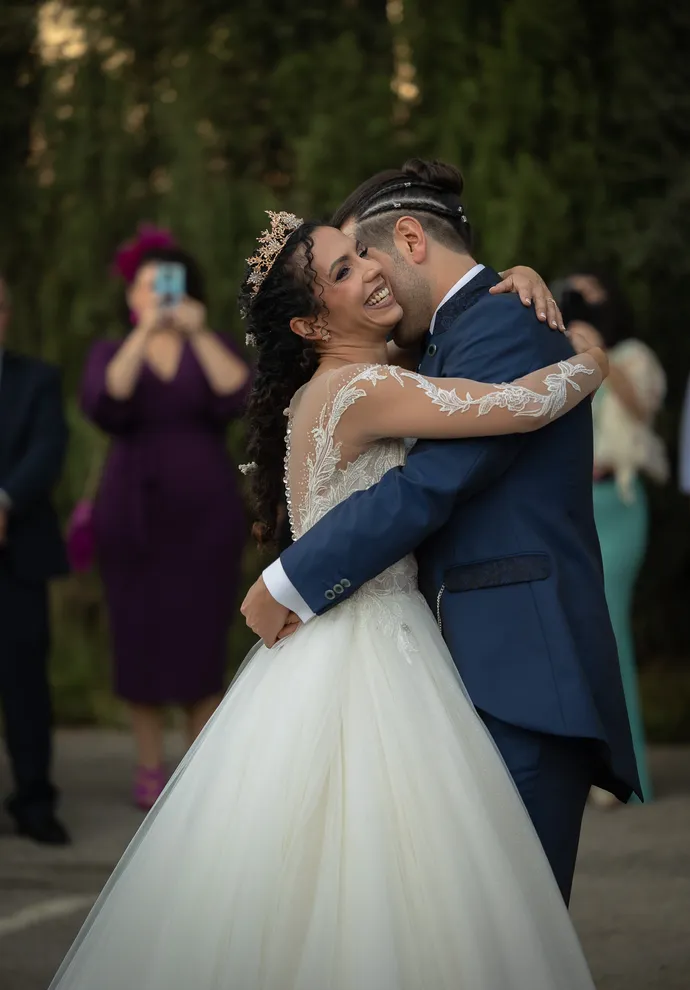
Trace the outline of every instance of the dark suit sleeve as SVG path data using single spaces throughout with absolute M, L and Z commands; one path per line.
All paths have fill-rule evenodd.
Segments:
M 375 487 L 356 493 L 336 507 L 280 557 L 285 573 L 312 611 L 319 614 L 343 600 L 364 583 L 418 547 L 432 533 L 444 525 L 457 504 L 494 482 L 510 465 L 527 439 L 524 434 L 483 438 L 418 442 L 403 467 L 389 471 Z M 533 314 L 508 297 L 496 297 L 479 326 L 453 334 L 452 341 L 440 345 L 449 348 L 441 369 L 444 378 L 454 376 L 495 383 L 512 381 L 554 360 L 540 353 L 539 340 L 550 331 L 536 326 Z M 346 589 L 330 602 L 325 595 L 337 585 Z
M 68 442 L 68 431 L 63 408 L 60 376 L 57 369 L 43 366 L 40 370 L 40 377 L 32 403 L 28 442 L 22 458 L 16 463 L 0 486 L 5 490 L 12 501 L 12 513 L 18 515 L 30 508 L 35 501 L 46 496 L 58 481 L 62 470 Z

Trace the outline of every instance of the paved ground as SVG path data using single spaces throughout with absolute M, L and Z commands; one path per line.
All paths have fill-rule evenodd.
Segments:
M 613 813 L 587 813 L 572 910 L 599 990 L 687 990 L 690 986 L 690 747 L 656 749 L 651 758 L 660 800 L 647 807 L 629 807 Z M 88 909 L 142 817 L 129 806 L 129 745 L 126 735 L 88 732 L 61 732 L 57 747 L 57 775 L 64 789 L 64 818 L 74 833 L 75 844 L 67 850 L 48 850 L 11 836 L 8 820 L 0 818 L 0 990 L 45 990 Z M 0 780 L 6 780 L 6 768 L 0 757 Z M 171 755 L 180 750 L 171 739 Z

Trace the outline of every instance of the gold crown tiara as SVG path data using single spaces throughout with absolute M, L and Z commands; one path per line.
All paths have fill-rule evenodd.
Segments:
M 291 213 L 283 212 L 266 211 L 271 221 L 270 229 L 265 230 L 258 239 L 258 249 L 255 255 L 247 259 L 247 263 L 251 271 L 246 281 L 252 286 L 251 292 L 255 295 L 271 269 L 278 255 L 283 248 L 289 236 L 305 222 Z

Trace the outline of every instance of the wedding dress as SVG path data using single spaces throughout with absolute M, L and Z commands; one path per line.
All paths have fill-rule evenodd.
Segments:
M 489 734 L 468 699 L 434 617 L 417 588 L 414 558 L 397 562 L 342 603 L 271 650 L 261 646 L 251 654 L 212 720 L 181 764 L 118 865 L 51 986 L 51 990 L 593 990 L 592 980 L 564 903 L 526 811 Z M 404 372 L 370 368 L 308 385 L 297 394 L 289 410 L 286 473 L 292 527 L 296 537 L 349 494 L 372 485 L 405 458 L 404 440 L 379 441 L 356 450 L 339 426 L 351 409 L 388 374 L 406 376 L 441 417 L 479 403 Z M 488 423 L 491 407 L 511 416 L 547 417 L 566 408 L 577 375 L 565 363 L 541 396 L 515 385 L 499 387 L 481 400 Z

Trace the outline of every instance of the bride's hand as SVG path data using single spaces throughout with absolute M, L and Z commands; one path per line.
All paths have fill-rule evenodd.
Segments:
M 270 648 L 274 646 L 281 632 L 289 621 L 290 611 L 271 596 L 261 576 L 250 589 L 241 607 L 241 612 L 245 619 L 247 624 L 264 642 L 266 646 Z
M 537 316 L 542 322 L 547 322 L 553 329 L 566 330 L 562 315 L 547 285 L 538 273 L 533 269 L 523 266 L 516 266 L 503 272 L 499 273 L 503 281 L 489 289 L 489 293 L 494 294 L 513 292 L 517 293 L 525 306 L 534 305 Z
M 278 641 L 282 640 L 295 633 L 299 627 L 303 624 L 301 619 L 294 612 L 290 612 L 284 628 L 278 633 Z

